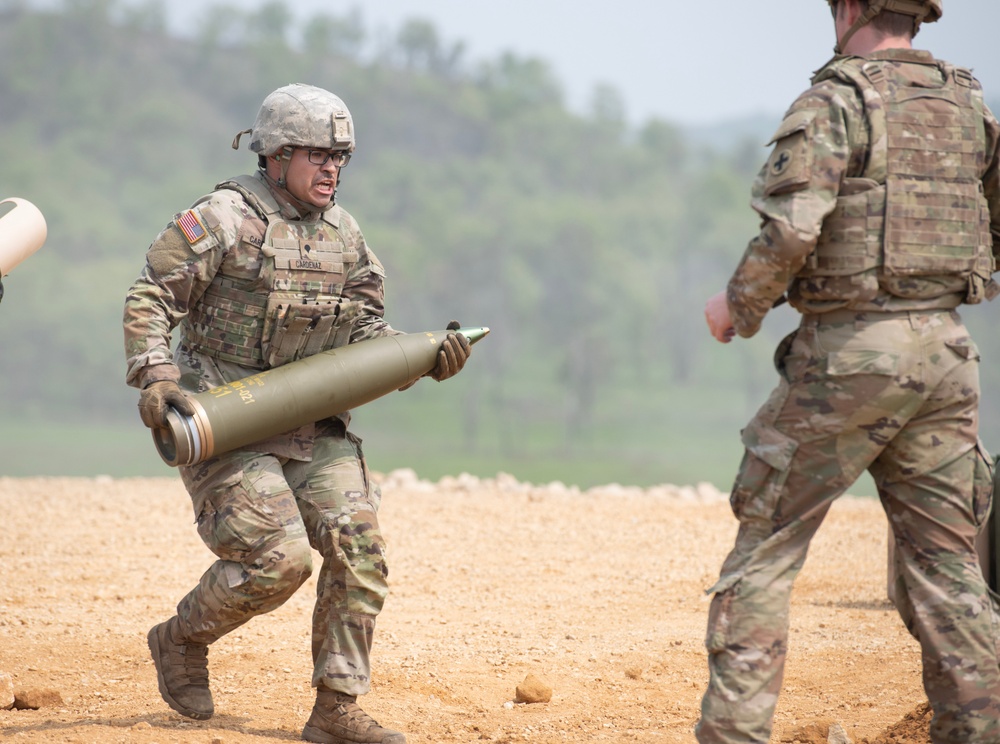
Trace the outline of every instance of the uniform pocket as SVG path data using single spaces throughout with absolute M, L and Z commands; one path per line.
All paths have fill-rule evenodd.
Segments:
M 982 441 L 977 439 L 976 454 L 976 460 L 973 484 L 973 502 L 974 516 L 977 527 L 981 530 L 990 519 L 992 509 L 996 499 L 997 490 L 1000 486 L 996 481 L 996 475 L 997 461 L 989 456 Z
M 734 515 L 739 519 L 770 519 L 775 511 L 798 445 L 795 440 L 774 428 L 755 419 L 742 431 L 742 441 L 746 449 L 730 500 Z
M 709 611 L 705 641 L 706 650 L 713 654 L 724 651 L 728 644 L 729 629 L 731 624 L 731 611 L 735 589 L 729 588 L 716 594 L 712 599 Z
M 292 300 L 277 298 L 269 300 L 262 343 L 264 359 L 269 367 L 274 367 L 330 349 L 346 345 L 349 341 L 354 322 L 361 312 L 362 302 L 341 300 L 309 303 L 296 302 Z
M 284 528 L 280 521 L 259 495 L 241 482 L 230 487 L 222 493 L 213 494 L 206 499 L 197 521 L 197 528 L 200 536 L 208 548 L 222 560 L 244 563 L 251 563 L 265 549 L 284 533 Z
M 826 367 L 826 353 L 819 344 L 816 328 L 810 325 L 802 325 L 782 340 L 775 352 L 774 365 L 780 375 L 790 384 L 823 375 Z
M 962 360 L 976 361 L 980 361 L 980 353 L 978 347 L 972 339 L 968 337 L 964 337 L 950 341 L 946 341 L 945 345 Z

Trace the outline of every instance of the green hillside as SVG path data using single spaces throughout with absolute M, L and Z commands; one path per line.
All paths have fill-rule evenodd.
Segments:
M 286 82 L 316 83 L 337 93 L 351 106 L 359 149 L 344 174 L 338 200 L 355 215 L 387 270 L 387 318 L 402 331 L 441 328 L 449 319 L 492 327 L 463 374 L 441 386 L 428 381 L 357 410 L 354 419 L 374 468 L 412 467 L 427 478 L 464 471 L 490 476 L 502 470 L 535 482 L 557 479 L 583 486 L 614 481 L 639 485 L 706 480 L 728 486 L 739 457 L 738 431 L 774 384 L 770 360 L 776 341 L 795 323 L 791 311 L 776 312 L 759 338 L 723 347 L 709 338 L 701 312 L 706 297 L 721 288 L 757 224 L 748 204 L 750 182 L 766 153 L 761 142 L 736 140 L 713 150 L 664 120 L 628 127 L 614 89 L 598 89 L 589 115 L 572 114 L 563 104 L 561 85 L 543 60 L 508 55 L 473 64 L 424 21 L 405 24 L 373 60 L 359 55 L 367 33 L 356 15 L 315 17 L 296 28 L 285 5 L 273 2 L 257 12 L 219 11 L 189 40 L 167 34 L 160 3 L 127 10 L 111 0 L 67 0 L 58 12 L 32 11 L 8 2 L 0 17 L 0 139 L 8 146 L 0 177 L 0 197 L 19 196 L 37 203 L 49 221 L 46 247 L 10 275 L 0 313 L 0 376 L 5 390 L 0 427 L 0 475 L 67 474 L 141 475 L 166 473 L 135 411 L 136 392 L 124 386 L 121 315 L 125 292 L 142 266 L 145 247 L 169 219 L 224 177 L 253 169 L 256 159 L 229 146 L 236 131 L 250 126 L 263 95 Z M 997 395 L 988 390 L 987 435 L 1000 447 Z M 983 332 L 979 336 L 986 361 L 997 359 L 996 342 Z M 985 365 L 992 391 L 1000 389 L 998 375 Z M 969 314 L 985 328 L 989 317 L 979 308 Z

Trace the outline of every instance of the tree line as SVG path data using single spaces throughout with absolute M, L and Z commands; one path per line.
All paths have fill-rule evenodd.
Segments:
M 358 414 L 403 450 L 417 431 L 438 431 L 460 457 L 478 454 L 486 465 L 530 457 L 607 459 L 609 473 L 634 474 L 641 460 L 644 480 L 667 480 L 692 446 L 704 454 L 706 466 L 719 466 L 711 451 L 722 440 L 726 467 L 738 446 L 736 431 L 774 383 L 769 359 L 775 342 L 795 321 L 786 313 L 767 323 L 763 339 L 722 348 L 709 338 L 701 314 L 705 298 L 723 285 L 757 224 L 748 204 L 750 182 L 766 154 L 761 141 L 735 139 L 722 148 L 694 144 L 680 127 L 659 119 L 629 126 L 618 91 L 599 86 L 587 114 L 568 111 L 560 84 L 545 61 L 507 53 L 476 63 L 466 60 L 462 43 L 446 43 L 428 21 L 410 20 L 374 51 L 360 12 L 317 15 L 296 28 L 287 5 L 274 1 L 251 13 L 227 5 L 209 9 L 194 36 L 185 39 L 168 32 L 162 2 L 125 7 L 114 0 L 66 0 L 57 11 L 40 11 L 9 1 L 0 13 L 0 136 L 8 149 L 0 175 L 0 197 L 21 196 L 40 206 L 50 225 L 47 246 L 10 276 L 0 315 L 0 377 L 5 385 L 4 419 L 135 422 L 134 393 L 124 386 L 121 316 L 124 293 L 141 268 L 145 247 L 170 218 L 223 178 L 255 168 L 255 157 L 229 147 L 235 132 L 249 127 L 264 94 L 291 81 L 317 84 L 342 96 L 354 116 L 359 148 L 342 178 L 337 200 L 357 217 L 368 241 L 387 268 L 387 318 L 405 332 L 441 328 L 451 319 L 494 329 L 449 390 L 418 386 L 411 398 Z M 441 422 L 441 395 L 458 402 L 453 422 Z M 993 340 L 981 333 L 984 357 L 996 358 Z M 1000 423 L 986 427 L 1000 447 Z

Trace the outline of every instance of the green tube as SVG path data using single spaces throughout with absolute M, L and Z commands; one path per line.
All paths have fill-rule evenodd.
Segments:
M 153 430 L 154 443 L 162 459 L 170 466 L 195 464 L 209 458 L 355 408 L 385 395 L 421 377 L 435 367 L 439 350 L 448 333 L 458 332 L 474 344 L 489 333 L 489 328 L 478 327 L 381 337 L 322 352 L 194 395 L 190 399 L 196 411 L 193 416 L 184 416 L 172 409 L 167 413 L 167 427 Z

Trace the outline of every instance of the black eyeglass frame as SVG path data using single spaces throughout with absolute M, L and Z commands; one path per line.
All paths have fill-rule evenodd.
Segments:
M 351 158 L 351 153 L 346 150 L 327 150 L 311 148 L 297 148 L 305 151 L 310 164 L 321 167 L 332 159 L 335 167 L 343 167 L 347 165 Z

